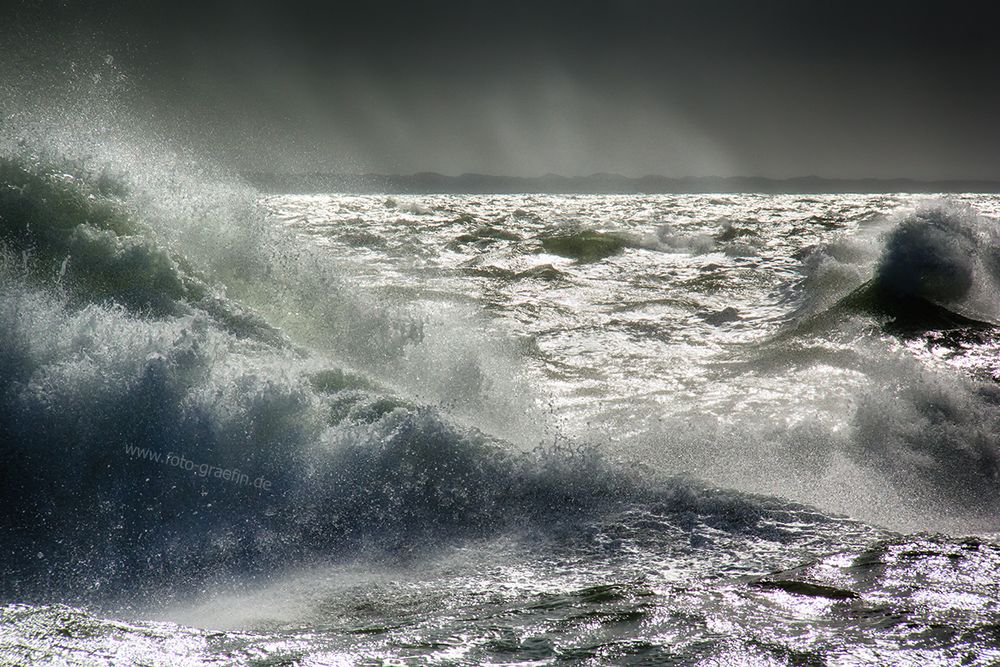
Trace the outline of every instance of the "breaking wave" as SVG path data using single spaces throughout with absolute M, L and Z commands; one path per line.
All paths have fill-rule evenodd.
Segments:
M 9 157 L 0 162 L 0 435 L 5 460 L 0 487 L 4 596 L 27 601 L 56 590 L 89 599 L 133 587 L 190 585 L 209 573 L 267 570 L 316 557 L 369 549 L 389 553 L 437 544 L 442 540 L 569 521 L 627 503 L 659 499 L 683 517 L 691 512 L 735 529 L 754 530 L 765 505 L 676 481 L 655 483 L 639 468 L 610 465 L 592 450 L 518 428 L 517 395 L 488 364 L 491 347 L 436 329 L 436 324 L 369 310 L 321 265 L 306 263 L 308 279 L 298 274 L 309 255 L 262 258 L 248 241 L 229 245 L 237 230 L 157 227 L 123 181 L 70 164 Z M 261 312 L 277 313 L 275 294 L 289 310 L 326 276 L 327 292 L 312 292 L 320 316 L 279 315 L 280 329 Z M 505 414 L 508 442 L 488 434 L 492 409 Z M 430 386 L 429 396 L 408 391 L 407 372 Z M 250 216 L 240 230 L 273 241 Z M 462 419 L 472 410 L 478 417 L 477 429 Z
M 1000 231 L 994 221 L 980 215 L 968 206 L 944 202 L 923 205 L 910 212 L 887 219 L 883 227 L 842 239 L 817 249 L 806 258 L 806 302 L 800 313 L 809 316 L 840 309 L 866 312 L 878 317 L 896 331 L 913 332 L 974 326 L 992 326 L 1000 321 Z
M 775 373 L 775 367 L 810 365 L 819 373 L 861 374 L 866 382 L 850 396 L 851 411 L 843 427 L 834 432 L 814 430 L 807 441 L 785 445 L 787 458 L 812 460 L 795 464 L 801 470 L 815 470 L 825 479 L 837 468 L 837 485 L 855 479 L 852 499 L 824 503 L 824 492 L 801 497 L 891 525 L 898 504 L 881 499 L 865 510 L 861 497 L 881 485 L 899 495 L 908 512 L 923 506 L 921 521 L 940 526 L 931 515 L 944 518 L 951 514 L 978 517 L 978 529 L 994 530 L 1000 504 L 997 489 L 1000 476 L 1000 423 L 997 418 L 1000 392 L 994 375 L 960 371 L 939 362 L 960 350 L 967 355 L 971 347 L 995 350 L 1000 312 L 1000 232 L 996 222 L 963 205 L 951 202 L 931 202 L 896 214 L 812 250 L 803 259 L 804 276 L 799 284 L 800 304 L 784 329 L 756 352 L 756 368 Z

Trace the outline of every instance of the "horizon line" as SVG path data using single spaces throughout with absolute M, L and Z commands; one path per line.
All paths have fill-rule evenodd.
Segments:
M 820 181 L 882 182 L 943 183 L 986 183 L 1000 185 L 1000 178 L 976 177 L 939 177 L 931 178 L 908 176 L 826 176 L 811 174 L 790 176 L 738 175 L 695 175 L 673 176 L 651 173 L 635 176 L 630 176 L 616 172 L 597 172 L 581 175 L 568 175 L 551 172 L 534 175 L 518 175 L 471 171 L 452 174 L 429 170 L 409 172 L 381 172 L 377 171 L 353 172 L 323 170 L 305 171 L 279 171 L 254 169 L 240 171 L 245 176 L 292 178 L 318 177 L 355 178 L 408 178 L 429 177 L 456 179 L 473 177 L 478 178 L 513 180 L 540 180 L 544 179 L 583 180 L 598 178 L 610 178 L 633 181 L 652 179 L 672 181 L 723 180 L 752 180 L 778 182 L 815 180 Z
M 835 178 L 812 176 L 777 178 L 758 176 L 702 176 L 670 177 L 659 175 L 632 177 L 608 173 L 597 173 L 587 176 L 562 176 L 555 174 L 540 176 L 501 176 L 468 172 L 455 177 L 435 172 L 418 172 L 411 174 L 357 174 L 329 172 L 295 173 L 250 172 L 243 175 L 259 191 L 275 194 L 419 194 L 573 194 L 642 195 L 665 194 L 799 194 L 1000 194 L 1000 181 L 980 179 L 956 179 L 922 180 L 907 177 L 891 178 Z

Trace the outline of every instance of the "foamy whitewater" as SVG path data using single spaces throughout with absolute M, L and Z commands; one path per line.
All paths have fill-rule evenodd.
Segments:
M 143 665 L 522 664 L 993 664 L 1000 659 L 1000 509 L 997 485 L 1000 468 L 1000 198 L 993 196 L 481 196 L 270 196 L 124 135 L 90 145 L 70 128 L 37 142 L 8 142 L 0 162 L 0 664 Z

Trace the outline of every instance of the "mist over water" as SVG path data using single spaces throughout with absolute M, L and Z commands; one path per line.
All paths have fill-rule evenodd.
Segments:
M 309 665 L 388 660 L 455 662 L 730 661 L 769 664 L 827 660 L 989 664 L 996 656 L 997 478 L 998 197 L 972 194 L 941 199 L 895 195 L 590 195 L 266 196 L 165 140 L 115 104 L 117 89 L 91 77 L 63 101 L 8 115 L 0 148 L 0 430 L 2 445 L 0 663 L 64 661 L 76 664 L 299 661 Z M 115 78 L 114 60 L 99 65 L 100 76 Z

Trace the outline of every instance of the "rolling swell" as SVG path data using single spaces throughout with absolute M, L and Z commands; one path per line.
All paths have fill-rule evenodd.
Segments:
M 993 329 L 996 325 L 990 322 L 968 317 L 937 302 L 911 293 L 901 293 L 883 284 L 878 278 L 866 283 L 841 300 L 839 305 L 851 311 L 868 313 L 885 320 L 885 330 L 890 333 L 906 336 L 917 335 L 931 331 L 937 331 L 961 329 L 974 330 Z
M 8 537 L 0 549 L 5 575 L 0 596 L 21 601 L 46 598 L 46 594 L 95 599 L 137 588 L 185 588 L 212 574 L 270 570 L 316 557 L 366 550 L 394 553 L 436 545 L 445 540 L 590 518 L 624 503 L 657 500 L 675 508 L 680 521 L 696 516 L 734 530 L 754 530 L 763 510 L 746 500 L 677 483 L 653 485 L 635 470 L 611 466 L 589 450 L 556 445 L 525 451 L 447 418 L 439 411 L 398 397 L 361 372 L 295 344 L 251 310 L 237 305 L 213 280 L 163 244 L 130 203 L 123 187 L 96 184 L 90 175 L 10 159 L 2 164 L 2 260 L 0 266 L 0 444 L 6 464 L 0 472 L 0 527 Z M 188 470 L 167 460 L 193 462 Z M 210 471 L 234 473 L 223 480 Z M 236 482 L 243 473 L 253 484 Z

